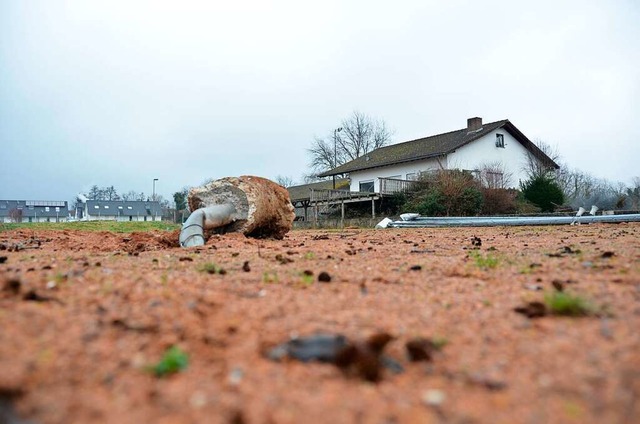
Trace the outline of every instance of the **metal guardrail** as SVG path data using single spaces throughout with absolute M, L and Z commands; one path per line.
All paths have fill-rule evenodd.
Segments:
M 388 227 L 401 228 L 447 227 L 468 227 L 501 226 L 550 225 L 583 224 L 596 223 L 640 222 L 640 214 L 625 214 L 623 215 L 606 215 L 571 217 L 573 216 L 552 217 L 474 217 L 420 217 L 416 219 L 408 221 L 396 221 L 389 223 Z

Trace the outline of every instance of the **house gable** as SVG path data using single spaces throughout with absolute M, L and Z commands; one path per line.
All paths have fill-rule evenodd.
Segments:
M 474 171 L 480 171 L 484 166 L 497 165 L 506 173 L 502 176 L 507 187 L 519 187 L 520 183 L 528 178 L 527 169 L 528 156 L 534 154 L 527 150 L 504 126 L 487 134 L 471 143 L 465 145 L 451 153 L 447 157 L 449 168 L 462 169 Z

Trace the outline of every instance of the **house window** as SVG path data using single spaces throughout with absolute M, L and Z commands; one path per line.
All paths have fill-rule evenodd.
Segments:
M 95 209 L 99 209 L 99 205 L 95 205 L 94 207 Z
M 105 204 L 104 209 L 109 209 L 109 207 L 110 206 L 106 205 Z
M 118 206 L 118 209 L 121 210 L 124 208 L 122 206 Z
M 497 172 L 487 171 L 486 174 L 486 182 L 487 188 L 503 188 L 504 186 L 504 174 L 501 172 Z
M 128 211 L 129 210 L 132 210 L 132 206 L 127 206 Z
M 369 192 L 373 193 L 374 191 L 374 182 L 372 181 L 369 181 L 365 182 L 360 182 L 359 185 L 359 191 L 362 192 Z
M 504 139 L 504 135 L 502 134 L 496 134 L 496 147 L 501 148 L 505 148 Z
M 50 211 L 50 209 L 47 205 L 47 207 L 45 207 L 45 211 L 48 212 Z

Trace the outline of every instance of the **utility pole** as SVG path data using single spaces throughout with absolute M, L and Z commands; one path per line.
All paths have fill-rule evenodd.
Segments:
M 340 127 L 334 130 L 334 169 L 337 168 L 337 141 L 338 133 L 342 131 L 343 127 Z M 335 178 L 335 173 L 333 176 L 333 187 L 334 191 L 336 189 Z

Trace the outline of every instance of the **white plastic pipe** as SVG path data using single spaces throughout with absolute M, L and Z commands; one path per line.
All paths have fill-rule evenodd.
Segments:
M 204 230 L 216 228 L 229 224 L 236 220 L 232 217 L 236 212 L 235 207 L 231 204 L 218 204 L 199 209 L 193 212 L 184 223 L 181 230 L 179 238 L 181 247 L 186 247 L 201 246 L 205 244 Z

